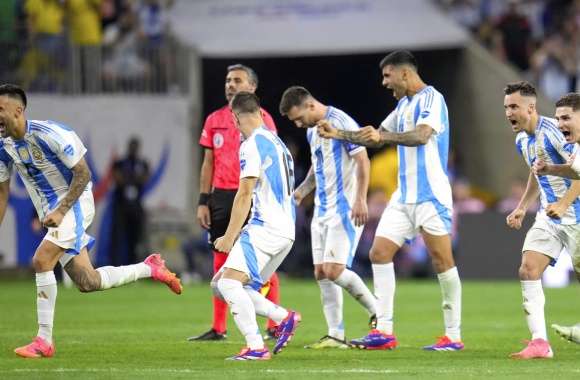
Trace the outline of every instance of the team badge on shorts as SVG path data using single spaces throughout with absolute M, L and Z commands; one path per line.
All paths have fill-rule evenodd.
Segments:
M 220 148 L 222 147 L 224 142 L 224 138 L 222 134 L 218 133 L 216 133 L 213 137 L 213 144 L 215 148 Z

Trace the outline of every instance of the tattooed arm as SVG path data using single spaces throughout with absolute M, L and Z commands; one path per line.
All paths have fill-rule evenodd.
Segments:
M 43 221 L 43 225 L 47 227 L 57 227 L 61 222 L 64 216 L 78 199 L 91 179 L 90 171 L 84 158 L 80 158 L 82 159 L 72 168 L 73 176 L 68 192 L 57 208 L 46 216 Z
M 8 204 L 10 179 L 8 179 L 8 180 L 4 182 L 0 182 L 0 224 L 1 226 Z
M 318 132 L 321 137 L 326 138 L 332 138 L 349 141 L 356 144 L 376 148 L 386 144 L 402 145 L 407 146 L 417 146 L 426 144 L 434 130 L 429 126 L 424 124 L 418 125 L 416 129 L 412 131 L 399 133 L 376 129 L 371 126 L 367 126 L 357 131 L 349 131 L 339 130 L 331 126 L 325 119 L 318 124 Z
M 294 198 L 298 206 L 305 197 L 309 194 L 316 188 L 316 184 L 315 175 L 312 166 L 311 166 L 306 177 L 300 185 L 295 189 L 294 194 Z

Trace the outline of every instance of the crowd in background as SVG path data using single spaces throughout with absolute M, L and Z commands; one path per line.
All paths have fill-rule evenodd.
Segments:
M 514 65 L 529 80 L 535 83 L 549 99 L 555 101 L 563 94 L 580 90 L 580 0 L 437 0 L 456 21 L 471 31 L 475 37 L 497 57 Z
M 27 90 L 42 91 L 97 92 L 111 90 L 126 90 L 141 91 L 145 90 L 164 91 L 167 81 L 163 76 L 163 70 L 171 56 L 167 50 L 167 40 L 169 36 L 168 8 L 172 6 L 174 0 L 1 0 L 0 5 L 0 45 L 6 57 L 0 69 L 0 79 L 16 79 Z M 146 85 L 157 88 L 142 88 Z

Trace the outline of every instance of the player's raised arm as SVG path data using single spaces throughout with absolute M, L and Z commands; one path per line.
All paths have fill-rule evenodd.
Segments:
M 571 164 L 548 164 L 541 160 L 534 162 L 533 171 L 536 175 L 551 175 L 556 176 L 573 179 L 580 179 L 580 175 L 573 169 Z
M 566 212 L 566 211 L 572 204 L 580 195 L 580 181 L 574 179 L 570 187 L 562 197 L 557 202 L 549 204 L 546 208 L 546 215 L 550 217 L 557 218 L 561 218 Z
M 9 187 L 10 179 L 6 180 L 8 181 L 0 182 L 0 225 L 1 225 L 7 208 L 9 195 Z
M 71 168 L 73 175 L 73 177 L 67 193 L 64 199 L 60 203 L 57 208 L 46 216 L 43 221 L 43 225 L 46 227 L 57 227 L 63 219 L 65 214 L 71 209 L 73 205 L 79 198 L 92 178 L 88 165 L 83 157 Z
M 411 146 L 417 146 L 426 144 L 433 132 L 432 127 L 424 124 L 418 125 L 416 129 L 411 131 L 399 133 L 375 129 L 373 126 L 367 126 L 357 131 L 347 131 L 339 130 L 327 124 L 318 124 L 318 132 L 321 137 L 328 138 L 333 138 L 348 141 L 357 144 L 376 148 L 388 144 Z
M 300 205 L 303 199 L 313 191 L 316 187 L 316 181 L 314 171 L 311 166 L 305 178 L 301 184 L 295 189 L 294 194 L 294 198 L 297 205 Z

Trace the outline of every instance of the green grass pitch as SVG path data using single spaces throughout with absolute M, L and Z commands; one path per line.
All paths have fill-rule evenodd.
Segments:
M 509 353 L 522 348 L 521 340 L 528 338 L 521 302 L 519 282 L 465 282 L 463 286 L 463 338 L 467 348 L 462 352 L 424 352 L 419 348 L 433 342 L 442 332 L 442 315 L 440 309 L 440 290 L 435 280 L 417 282 L 399 281 L 396 296 L 395 327 L 400 346 L 392 351 L 328 350 L 308 350 L 301 347 L 325 334 L 318 288 L 314 281 L 281 279 L 283 304 L 302 312 L 303 320 L 294 339 L 284 351 L 268 362 L 226 362 L 224 358 L 238 352 L 243 342 L 230 317 L 228 341 L 223 342 L 189 343 L 185 337 L 207 330 L 210 322 L 210 291 L 207 285 L 186 286 L 181 296 L 172 295 L 165 286 L 147 281 L 104 292 L 85 294 L 59 286 L 54 332 L 57 352 L 53 359 L 30 360 L 18 358 L 12 351 L 15 347 L 29 342 L 36 332 L 35 293 L 33 277 L 28 281 L 0 281 L 0 379 L 232 379 L 307 379 L 352 378 L 357 380 L 374 378 L 455 379 L 473 378 L 548 379 L 580 379 L 580 346 L 560 340 L 550 329 L 549 336 L 556 356 L 551 360 L 515 361 L 507 358 Z M 564 289 L 546 289 L 546 317 L 548 325 L 555 322 L 569 324 L 580 321 L 578 284 Z M 361 308 L 345 294 L 345 320 L 348 337 L 357 337 L 366 333 L 367 317 Z

